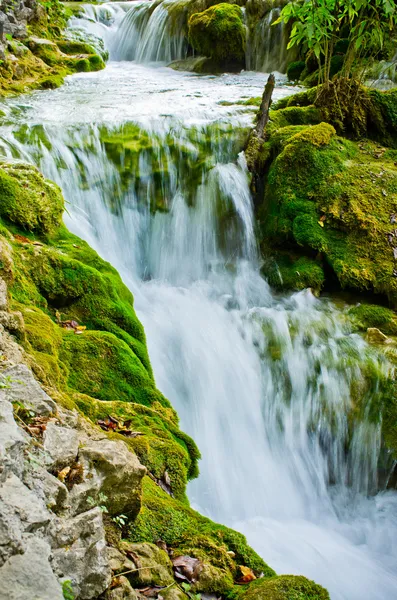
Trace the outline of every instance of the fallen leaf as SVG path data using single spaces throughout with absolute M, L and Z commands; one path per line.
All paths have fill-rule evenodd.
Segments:
M 243 566 L 239 566 L 240 576 L 236 583 L 241 584 L 249 583 L 250 582 L 256 579 L 256 577 L 253 571 L 249 567 Z
M 64 482 L 68 474 L 70 473 L 71 469 L 69 466 L 67 466 L 59 472 L 57 476 L 60 481 L 63 482 Z
M 15 238 L 18 242 L 26 244 L 30 244 L 32 243 L 31 240 L 30 240 L 24 236 L 18 234 L 14 234 L 14 240 Z
M 185 555 L 182 555 L 172 559 L 175 575 L 177 578 L 189 581 L 190 582 L 195 582 L 199 576 L 203 568 L 203 563 L 199 559 Z

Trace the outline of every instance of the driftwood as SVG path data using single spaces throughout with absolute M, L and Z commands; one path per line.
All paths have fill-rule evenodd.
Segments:
M 258 138 L 264 139 L 264 134 L 266 126 L 269 120 L 269 112 L 271 103 L 272 95 L 275 85 L 275 77 L 273 73 L 271 73 L 268 78 L 262 97 L 260 108 L 260 117 L 257 124 L 255 128 L 255 132 Z
M 275 78 L 274 74 L 270 74 L 269 76 L 263 92 L 258 121 L 255 127 L 251 130 L 245 150 L 245 155 L 248 169 L 253 175 L 251 186 L 254 195 L 257 191 L 259 182 L 262 174 L 261 172 L 260 159 L 261 151 L 265 142 L 266 134 L 266 126 L 269 120 L 269 112 L 272 98 L 272 94 L 275 86 Z

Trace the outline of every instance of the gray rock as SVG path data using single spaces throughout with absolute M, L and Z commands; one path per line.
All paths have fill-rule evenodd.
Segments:
M 42 539 L 32 536 L 27 540 L 25 553 L 14 555 L 0 568 L 0 600 L 31 600 L 35 599 L 46 600 L 64 600 L 61 586 L 53 572 L 49 563 L 50 551 L 50 545 Z
M 87 509 L 89 505 L 88 500 L 89 496 L 99 504 L 105 504 L 110 515 L 127 514 L 131 516 L 138 514 L 140 507 L 140 501 L 141 481 L 146 472 L 146 468 L 140 463 L 136 455 L 130 451 L 123 441 L 101 440 L 89 440 L 79 451 L 79 461 L 83 464 L 85 475 L 85 482 L 74 486 L 70 493 L 71 502 L 74 506 L 74 513 Z M 100 494 L 107 499 L 101 502 Z
M 61 469 L 75 462 L 78 453 L 79 445 L 79 433 L 74 429 L 59 426 L 49 421 L 44 436 L 44 450 L 49 454 L 47 465 L 53 468 Z
M 21 521 L 13 509 L 0 500 L 0 568 L 13 554 L 23 553 L 24 547 L 22 543 L 22 530 Z
M 23 451 L 26 444 L 27 436 L 22 429 L 17 426 L 13 414 L 13 408 L 11 403 L 5 399 L 6 394 L 6 390 L 2 389 L 0 392 L 0 469 L 6 467 L 20 475 L 23 469 Z
M 126 559 L 125 555 L 120 552 L 115 548 L 110 546 L 106 548 L 108 562 L 110 567 L 113 572 L 115 572 L 123 570 Z M 133 569 L 133 564 L 132 567 Z
M 52 534 L 53 558 L 52 562 L 54 570 L 60 578 L 71 579 L 75 594 L 82 599 L 87 599 L 95 598 L 105 591 L 111 581 L 111 571 L 108 558 L 102 516 L 100 509 L 95 508 L 72 519 L 57 519 L 53 524 Z
M 24 320 L 22 314 L 19 312 L 12 312 L 0 311 L 0 324 L 7 330 L 14 334 L 19 336 L 23 335 L 24 331 Z M 12 60 L 18 60 L 10 54 L 9 59 Z
M 8 309 L 8 301 L 7 286 L 5 281 L 0 276 L 0 311 L 7 311 Z
M 32 491 L 28 489 L 16 475 L 11 473 L 0 486 L 0 499 L 12 510 L 17 514 L 21 521 L 24 531 L 32 532 L 47 525 L 50 521 L 51 517 L 44 504 Z
M 37 468 L 32 471 L 25 472 L 24 477 L 24 482 L 29 489 L 33 490 L 44 503 L 47 508 L 57 514 L 61 511 L 66 510 L 68 503 L 68 491 L 65 485 L 56 477 L 48 472 L 43 468 Z
M 56 404 L 42 389 L 27 366 L 23 364 L 18 364 L 3 371 L 3 375 L 10 378 L 11 382 L 11 388 L 6 390 L 6 396 L 9 401 L 19 401 L 40 415 L 49 415 L 56 411 Z

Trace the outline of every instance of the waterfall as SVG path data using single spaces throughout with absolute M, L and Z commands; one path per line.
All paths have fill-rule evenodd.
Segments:
M 190 502 L 204 513 L 245 533 L 253 546 L 278 572 L 304 574 L 329 588 L 332 600 L 390 600 L 397 596 L 397 493 L 383 490 L 377 476 L 379 461 L 385 461 L 380 441 L 381 421 L 370 418 L 371 404 L 391 371 L 387 361 L 350 330 L 344 312 L 325 299 L 317 299 L 308 291 L 282 296 L 274 294 L 260 274 L 260 261 L 254 235 L 255 223 L 242 140 L 255 115 L 250 108 L 236 104 L 241 98 L 260 95 L 266 78 L 259 73 L 202 77 L 129 61 L 121 63 L 112 60 L 104 71 L 73 76 L 63 88 L 1 102 L 5 115 L 0 140 L 0 155 L 33 162 L 62 187 L 67 202 L 66 225 L 114 265 L 134 294 L 136 311 L 144 325 L 157 385 L 177 409 L 184 429 L 195 438 L 203 455 L 200 477 L 189 484 Z M 138 17 L 150 21 L 160 6 L 151 5 L 151 14 L 143 3 L 137 3 L 132 12 L 111 6 L 113 24 L 105 25 L 112 53 L 129 27 L 133 38 L 119 47 L 146 48 L 148 62 L 161 55 L 145 39 Z M 161 40 L 165 16 L 159 11 L 156 21 L 156 40 Z M 95 16 L 90 21 L 93 33 L 104 25 Z M 276 88 L 275 99 L 289 93 L 288 89 Z M 92 5 L 92 15 L 108 9 Z M 162 52 L 171 52 L 171 45 L 164 45 Z
M 280 17 L 281 8 L 272 8 L 265 16 L 248 28 L 246 59 L 247 69 L 269 73 L 273 71 L 285 72 L 287 65 L 287 42 L 284 22 L 273 26 L 274 22 Z

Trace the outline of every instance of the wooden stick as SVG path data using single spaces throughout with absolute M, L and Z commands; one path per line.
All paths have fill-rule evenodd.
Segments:
M 269 113 L 271 102 L 272 95 L 275 85 L 275 77 L 273 73 L 271 73 L 268 78 L 263 94 L 260 109 L 260 118 L 256 126 L 255 131 L 259 139 L 264 139 L 264 131 L 267 124 L 269 120 Z

